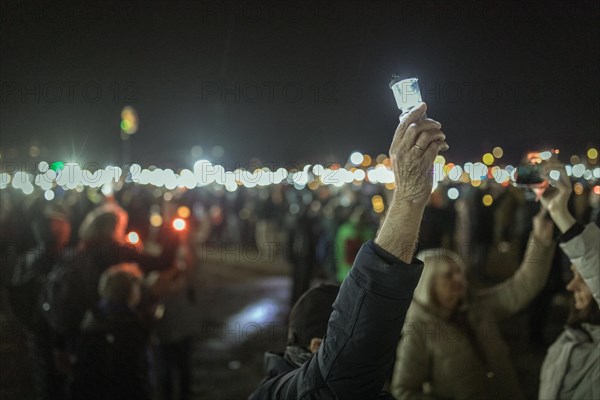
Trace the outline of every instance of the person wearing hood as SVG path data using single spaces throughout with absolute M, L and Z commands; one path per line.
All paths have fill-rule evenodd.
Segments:
M 474 399 L 517 399 L 524 398 L 518 387 L 518 379 L 509 359 L 509 349 L 499 333 L 498 322 L 514 314 L 525 307 L 543 288 L 549 273 L 554 250 L 552 221 L 546 219 L 546 213 L 543 208 L 533 219 L 533 230 L 530 236 L 524 259 L 519 268 L 512 277 L 493 287 L 478 291 L 470 290 L 465 279 L 465 265 L 460 256 L 446 249 L 429 249 L 416 256 L 425 263 L 424 273 L 416 289 L 397 351 L 397 357 L 391 385 L 392 394 L 398 399 L 435 398 Z
M 556 190 L 546 191 L 541 197 L 541 201 L 558 227 L 562 234 L 559 238 L 560 248 L 570 258 L 573 277 L 565 288 L 573 294 L 573 301 L 565 329 L 548 350 L 541 369 L 539 393 L 539 399 L 600 399 L 600 228 L 593 222 L 585 226 L 577 222 L 568 209 L 567 204 L 573 188 L 563 165 L 554 159 L 544 164 L 544 174 L 547 179 L 556 178 Z
M 438 152 L 448 148 L 440 123 L 425 117 L 426 106 L 423 102 L 401 117 L 390 148 L 396 187 L 385 218 L 374 240 L 369 240 L 361 248 L 332 305 L 333 291 L 325 293 L 317 302 L 328 320 L 326 324 L 320 316 L 314 315 L 321 329 L 312 329 L 310 306 L 302 324 L 291 327 L 285 355 L 277 359 L 271 373 L 250 396 L 251 400 L 353 399 L 366 400 L 381 398 L 384 384 L 389 377 L 393 366 L 394 349 L 398 342 L 407 310 L 422 272 L 422 263 L 414 259 L 413 254 L 424 209 L 432 190 L 433 180 L 430 172 Z M 296 316 L 307 311 L 301 304 L 308 299 L 301 297 L 293 312 Z M 292 322 L 299 320 L 293 315 Z
M 317 351 L 321 343 L 321 338 L 325 336 L 329 318 L 333 310 L 332 306 L 339 292 L 339 285 L 323 283 L 305 292 L 294 305 L 290 313 L 287 343 L 286 350 L 282 353 L 266 352 L 264 360 L 265 368 L 268 377 L 272 378 L 300 367 Z

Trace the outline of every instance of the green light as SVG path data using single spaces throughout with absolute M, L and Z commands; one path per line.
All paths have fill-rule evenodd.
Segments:
M 64 169 L 65 164 L 61 161 L 57 161 L 52 163 L 49 168 L 50 169 L 56 172 L 60 171 L 60 170 Z
M 121 128 L 124 132 L 128 132 L 131 128 L 131 124 L 130 122 L 126 120 L 122 120 L 120 126 Z

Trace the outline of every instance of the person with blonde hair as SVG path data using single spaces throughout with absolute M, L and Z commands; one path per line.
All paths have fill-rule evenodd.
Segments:
M 79 228 L 79 239 L 84 242 L 95 241 L 112 240 L 118 243 L 123 243 L 125 238 L 125 233 L 128 222 L 128 216 L 127 212 L 116 204 L 111 202 L 102 205 L 92 210 L 86 215 Z
M 530 236 L 524 259 L 515 274 L 504 282 L 488 289 L 476 291 L 470 289 L 465 278 L 465 264 L 459 255 L 444 249 L 433 249 L 422 252 L 416 257 L 424 261 L 425 267 L 408 312 L 401 340 L 397 348 L 397 357 L 391 385 L 392 394 L 398 399 L 437 398 L 472 399 L 516 399 L 524 398 L 518 387 L 517 377 L 509 359 L 508 347 L 500 335 L 498 322 L 514 314 L 525 307 L 543 288 L 550 269 L 554 246 L 552 239 L 553 223 L 545 218 L 546 213 L 543 209 L 533 220 L 534 228 Z

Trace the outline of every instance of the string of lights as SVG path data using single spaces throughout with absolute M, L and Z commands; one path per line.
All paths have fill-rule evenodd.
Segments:
M 249 170 L 242 168 L 228 171 L 221 165 L 205 160 L 198 160 L 191 169 L 183 169 L 176 172 L 171 169 L 163 169 L 156 167 L 143 168 L 138 164 L 130 165 L 126 171 L 115 165 L 92 171 L 83 168 L 77 163 L 39 161 L 35 175 L 27 171 L 5 172 L 0 174 L 0 189 L 11 187 L 29 195 L 41 190 L 46 200 L 53 200 L 56 187 L 69 190 L 99 189 L 105 196 L 121 188 L 123 184 L 151 185 L 168 191 L 201 187 L 214 187 L 233 192 L 242 186 L 247 188 L 264 187 L 271 185 L 288 184 L 299 190 L 307 188 L 315 190 L 322 186 L 339 187 L 350 184 L 359 186 L 365 183 L 384 185 L 388 190 L 394 189 L 394 175 L 391 168 L 391 160 L 383 153 L 374 158 L 357 151 L 352 153 L 344 167 L 337 163 L 325 166 L 320 164 L 308 164 L 299 169 L 279 168 L 273 171 L 266 167 Z M 515 181 L 516 166 L 508 165 L 493 165 L 503 157 L 503 149 L 497 146 L 492 152 L 483 154 L 481 161 L 470 162 L 460 165 L 450 162 L 440 155 L 435 159 L 433 168 L 434 190 L 442 183 L 469 184 L 476 188 L 486 181 L 493 181 L 506 187 Z M 587 151 L 585 161 L 575 155 L 570 158 L 571 163 L 566 165 L 566 172 L 574 181 L 574 190 L 577 195 L 583 193 L 583 184 L 592 185 L 595 193 L 600 195 L 600 167 L 596 165 L 598 161 L 598 150 L 590 147 Z M 459 191 L 452 186 L 447 192 L 448 197 L 453 200 L 459 198 Z M 540 152 L 537 156 L 542 160 L 550 158 L 555 151 Z M 552 171 L 551 178 L 557 179 L 558 171 Z

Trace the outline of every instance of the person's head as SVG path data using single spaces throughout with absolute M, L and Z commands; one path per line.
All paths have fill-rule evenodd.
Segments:
M 600 324 L 600 310 L 597 304 L 593 298 L 592 292 L 577 270 L 575 266 L 572 264 L 570 268 L 573 273 L 573 277 L 569 282 L 566 287 L 567 290 L 573 293 L 573 301 L 567 323 L 568 325 L 576 327 L 584 323 Z
M 294 305 L 290 313 L 287 345 L 301 348 L 309 352 L 315 352 L 318 348 L 321 339 L 325 336 L 329 319 L 333 309 L 333 304 L 339 292 L 339 285 L 327 284 L 322 284 L 309 290 L 302 295 Z
M 88 213 L 83 221 L 79 230 L 79 234 L 80 240 L 84 242 L 107 241 L 112 241 L 122 243 L 125 239 L 125 233 L 128 222 L 128 216 L 125 210 L 114 204 L 110 203 L 101 206 Z
M 63 209 L 57 206 L 50 206 L 44 208 L 40 214 L 33 218 L 32 225 L 32 230 L 35 238 L 38 243 L 50 246 L 56 246 L 57 249 L 62 249 L 67 243 L 71 234 L 71 225 L 67 216 Z
M 136 264 L 127 263 L 123 263 L 111 267 L 104 271 L 99 280 L 98 291 L 102 300 L 108 303 L 115 304 L 126 304 L 130 309 L 135 309 L 141 300 L 141 283 L 142 273 Z
M 456 310 L 464 300 L 466 293 L 467 283 L 465 277 L 465 268 L 464 263 L 458 255 L 448 250 L 439 248 L 422 251 L 416 256 L 425 263 L 423 274 L 414 294 L 414 299 L 423 304 L 441 310 L 445 314 L 450 314 Z
M 574 306 L 576 310 L 584 310 L 587 306 L 594 301 L 591 290 L 584 281 L 574 265 L 570 265 L 570 269 L 573 273 L 573 277 L 568 283 L 566 287 L 567 290 L 573 293 L 574 302 Z

